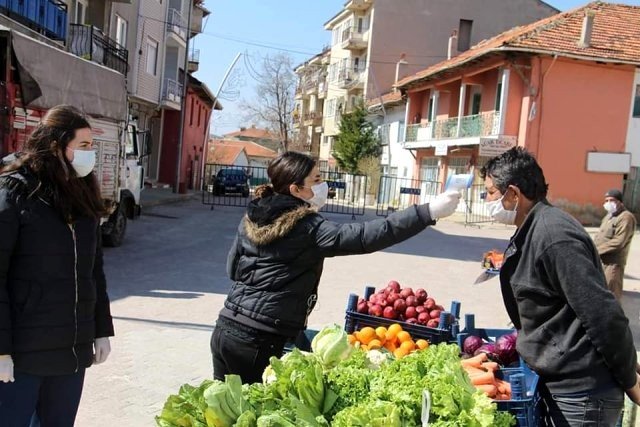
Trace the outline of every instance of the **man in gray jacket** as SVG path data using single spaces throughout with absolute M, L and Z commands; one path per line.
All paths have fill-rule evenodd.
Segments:
M 547 422 L 551 426 L 614 426 L 620 415 L 623 405 L 624 391 L 636 404 L 640 403 L 640 387 L 636 370 L 636 353 L 628 320 L 614 296 L 607 288 L 599 256 L 593 242 L 582 226 L 573 218 L 547 201 L 547 185 L 541 168 L 529 153 L 518 147 L 490 160 L 480 171 L 487 191 L 486 201 L 489 212 L 496 221 L 518 227 L 506 250 L 500 276 L 501 288 L 506 309 L 518 333 L 516 348 L 523 359 L 540 377 Z

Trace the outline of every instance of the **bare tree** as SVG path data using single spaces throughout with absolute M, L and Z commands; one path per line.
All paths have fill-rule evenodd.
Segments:
M 297 79 L 293 69 L 292 57 L 285 53 L 279 53 L 271 56 L 267 55 L 262 61 L 260 69 L 256 70 L 245 56 L 247 71 L 257 81 L 254 100 L 250 102 L 244 101 L 241 107 L 247 112 L 248 118 L 259 121 L 268 127 L 273 132 L 279 136 L 284 151 L 288 150 L 292 135 L 292 115 L 295 104 L 295 90 Z

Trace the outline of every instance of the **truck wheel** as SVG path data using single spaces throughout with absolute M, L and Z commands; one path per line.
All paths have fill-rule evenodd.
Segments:
M 122 243 L 124 239 L 125 234 L 127 225 L 127 218 L 123 204 L 115 211 L 109 219 L 110 227 L 109 227 L 111 231 L 107 234 L 103 234 L 103 242 L 105 246 L 110 247 L 119 247 Z

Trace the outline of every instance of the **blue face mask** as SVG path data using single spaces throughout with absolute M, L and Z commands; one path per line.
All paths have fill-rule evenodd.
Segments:
M 504 194 L 500 199 L 486 203 L 487 208 L 490 215 L 495 221 L 507 225 L 514 225 L 515 223 L 517 212 L 517 203 L 515 208 L 511 211 L 505 209 L 503 204 Z

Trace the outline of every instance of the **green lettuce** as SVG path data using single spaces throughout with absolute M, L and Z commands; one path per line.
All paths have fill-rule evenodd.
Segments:
M 203 396 L 204 390 L 211 386 L 215 382 L 210 380 L 205 380 L 197 387 L 186 384 L 180 387 L 178 394 L 169 396 L 160 415 L 155 418 L 157 426 L 162 427 L 207 427 L 204 412 L 207 406 Z
M 313 352 L 320 360 L 325 369 L 330 369 L 336 366 L 339 362 L 348 358 L 355 349 L 349 344 L 346 333 L 343 328 L 335 324 L 334 325 L 325 327 L 316 334 L 312 341 L 311 346 Z

